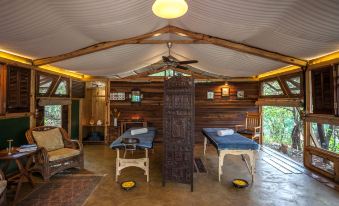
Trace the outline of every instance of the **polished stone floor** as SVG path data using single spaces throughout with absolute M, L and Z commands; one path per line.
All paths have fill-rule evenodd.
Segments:
M 339 193 L 304 174 L 285 174 L 263 161 L 260 153 L 257 162 L 257 171 L 255 181 L 253 185 L 245 189 L 234 189 L 231 183 L 232 179 L 239 178 L 250 179 L 245 165 L 239 156 L 231 156 L 225 157 L 222 181 L 220 184 L 217 179 L 217 154 L 215 150 L 212 146 L 208 147 L 207 155 L 203 159 L 202 152 L 202 146 L 198 145 L 195 149 L 195 157 L 202 157 L 207 169 L 207 173 L 199 173 L 194 175 L 194 192 L 190 192 L 190 187 L 187 185 L 172 183 L 168 183 L 166 187 L 162 187 L 161 165 L 162 153 L 161 145 L 156 145 L 154 153 L 150 154 L 150 181 L 148 184 L 142 170 L 137 168 L 128 168 L 122 171 L 119 181 L 128 180 L 135 180 L 137 184 L 136 188 L 130 191 L 123 191 L 115 181 L 115 152 L 104 145 L 85 145 L 85 168 L 94 173 L 106 175 L 96 189 L 89 197 L 85 205 L 90 206 L 94 205 L 97 206 L 104 205 L 121 206 L 125 205 L 134 206 L 141 206 L 145 205 L 150 206 L 166 205 L 171 206 L 201 206 L 199 205 L 214 206 L 222 205 L 243 206 L 263 206 L 267 205 L 272 206 L 288 206 L 293 205 L 304 206 L 332 206 L 339 205 Z

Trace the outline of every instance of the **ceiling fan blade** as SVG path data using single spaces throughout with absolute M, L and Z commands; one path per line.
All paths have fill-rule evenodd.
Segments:
M 198 61 L 196 60 L 189 60 L 187 61 L 178 61 L 179 64 L 189 64 L 198 63 Z
M 177 68 L 185 70 L 189 70 L 190 69 L 186 67 L 181 65 L 177 65 L 176 68 Z

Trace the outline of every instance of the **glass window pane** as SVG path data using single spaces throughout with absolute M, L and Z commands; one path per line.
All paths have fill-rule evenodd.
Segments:
M 44 107 L 44 125 L 46 126 L 50 126 L 61 127 L 62 125 L 62 105 L 48 105 Z
M 297 76 L 290 78 L 286 80 L 286 83 L 289 89 L 292 94 L 300 94 L 300 76 Z
M 335 174 L 334 169 L 334 163 L 331 161 L 322 157 L 316 155 L 312 155 L 312 165 L 318 168 L 328 172 L 332 174 Z
M 47 93 L 49 90 L 51 86 L 54 79 L 53 78 L 53 77 L 45 75 L 39 75 L 39 92 L 38 90 L 39 95 L 43 95 L 47 94 Z
M 68 86 L 67 83 L 69 83 L 65 80 L 61 80 L 55 92 L 55 95 L 68 95 L 68 88 L 67 90 Z
M 284 95 L 284 93 L 283 92 L 278 81 L 276 80 L 270 80 L 272 81 L 267 81 L 262 83 L 262 95 L 265 96 Z
M 312 123 L 311 126 L 311 140 L 312 146 L 326 150 L 331 152 L 338 153 L 339 155 L 339 126 L 331 125 L 330 124 Z

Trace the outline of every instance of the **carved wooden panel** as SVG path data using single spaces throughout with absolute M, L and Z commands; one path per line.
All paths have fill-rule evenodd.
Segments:
M 191 188 L 193 189 L 193 167 L 194 133 L 194 82 L 192 78 L 180 76 L 176 76 L 164 82 L 164 109 L 163 113 L 164 117 L 163 121 L 164 137 L 164 146 L 163 177 L 163 184 L 167 181 L 171 181 L 188 184 L 191 184 Z

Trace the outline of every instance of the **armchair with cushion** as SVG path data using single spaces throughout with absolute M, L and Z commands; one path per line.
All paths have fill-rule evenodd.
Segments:
M 259 140 L 260 142 L 261 130 L 261 117 L 260 113 L 255 113 L 247 112 L 246 114 L 246 118 L 245 125 L 237 125 L 235 126 L 236 132 L 252 139 L 253 140 Z
M 71 140 L 69 136 L 66 131 L 62 128 L 47 126 L 43 126 L 39 127 L 33 128 L 26 132 L 26 138 L 29 144 L 36 144 L 41 149 L 35 160 L 35 167 L 33 171 L 40 172 L 42 175 L 45 181 L 55 174 L 69 168 L 78 167 L 82 170 L 84 166 L 83 149 L 82 144 L 76 140 Z
M 3 174 L 2 170 L 0 170 L 0 205 L 6 205 L 6 201 L 7 181 L 6 181 L 4 173 Z

